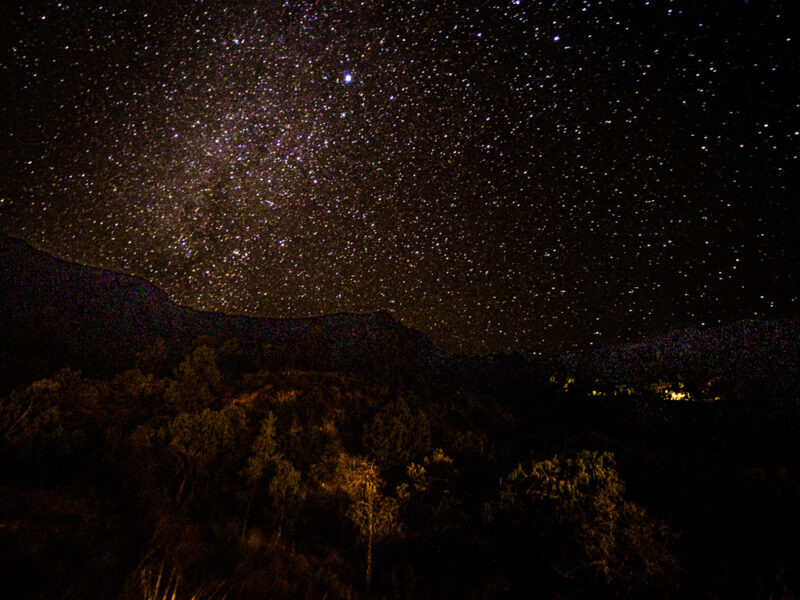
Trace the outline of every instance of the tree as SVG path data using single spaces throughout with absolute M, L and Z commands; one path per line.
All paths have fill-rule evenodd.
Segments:
M 465 524 L 467 518 L 457 490 L 457 481 L 459 474 L 454 465 L 453 459 L 446 455 L 441 449 L 437 448 L 431 455 L 425 457 L 422 464 L 413 463 L 407 467 L 407 481 L 400 484 L 397 488 L 397 495 L 402 507 L 403 522 L 410 524 L 410 529 L 425 539 L 436 539 L 438 544 L 446 537 L 452 534 Z
M 64 443 L 68 430 L 64 424 L 64 417 L 60 406 L 59 395 L 64 392 L 59 382 L 54 379 L 43 379 L 33 383 L 23 391 L 16 391 L 0 401 L 0 424 L 5 440 L 23 456 L 27 458 L 44 458 L 41 455 L 48 446 L 55 446 L 61 454 L 66 452 L 68 444 Z
M 365 428 L 362 437 L 364 444 L 380 464 L 388 466 L 406 466 L 413 460 L 417 460 L 431 450 L 431 428 L 427 417 L 421 409 L 413 411 L 403 398 L 385 405 Z
M 75 455 L 82 450 L 91 448 L 90 439 L 99 435 L 108 416 L 110 386 L 104 382 L 83 377 L 80 372 L 65 368 L 53 374 L 51 378 L 36 381 L 23 390 L 19 390 L 0 400 L 0 431 L 7 442 L 25 457 L 38 460 L 43 468 L 52 461 L 56 462 Z
M 284 522 L 295 516 L 297 508 L 302 498 L 301 479 L 300 472 L 295 469 L 290 462 L 279 457 L 275 463 L 274 474 L 268 486 L 268 492 L 270 496 L 279 533 L 283 526 Z
M 225 472 L 222 466 L 234 456 L 238 433 L 244 426 L 244 413 L 239 407 L 217 411 L 206 409 L 199 413 L 183 413 L 172 418 L 158 417 L 136 428 L 129 437 L 128 442 L 131 449 L 132 465 L 145 488 L 141 490 L 147 496 L 156 490 L 147 488 L 162 487 L 169 498 L 173 495 L 167 491 L 169 481 L 178 489 L 174 492 L 174 504 L 180 504 L 188 485 L 191 493 L 198 481 L 210 482 L 214 475 L 221 475 Z
M 583 575 L 604 583 L 630 588 L 636 585 L 651 585 L 674 574 L 678 563 L 669 548 L 669 532 L 665 524 L 648 516 L 644 509 L 626 499 L 624 484 L 617 471 L 613 453 L 583 450 L 572 456 L 558 455 L 549 460 L 533 461 L 528 469 L 519 464 L 502 482 L 502 489 L 497 500 L 489 508 L 493 518 L 510 526 L 513 535 L 522 536 L 534 533 L 545 547 L 540 547 L 548 564 L 561 576 L 571 578 Z M 526 538 L 518 547 L 526 547 L 535 541 Z
M 253 443 L 250 454 L 242 474 L 251 489 L 248 499 L 242 526 L 241 535 L 243 539 L 246 534 L 249 515 L 258 487 L 268 468 L 278 459 L 279 455 L 275 438 L 275 417 L 271 411 L 261 423 L 259 433 Z
M 195 481 L 208 478 L 212 465 L 228 456 L 235 443 L 237 431 L 241 429 L 244 419 L 241 409 L 230 409 L 226 411 L 212 411 L 206 408 L 202 413 L 196 414 L 184 413 L 174 418 L 169 427 L 169 440 L 167 452 L 183 476 L 176 498 L 176 503 L 180 503 L 181 495 L 187 481 L 191 479 Z
M 271 410 L 261 423 L 259 432 L 251 447 L 251 452 L 244 470 L 243 474 L 245 478 L 250 485 L 255 485 L 262 477 L 267 468 L 279 455 L 275 438 L 275 418 Z
M 337 480 L 341 489 L 345 492 L 349 500 L 348 515 L 358 529 L 366 544 L 365 590 L 369 591 L 372 573 L 372 562 L 373 542 L 385 537 L 397 529 L 397 503 L 395 499 L 382 495 L 380 490 L 383 485 L 376 464 L 358 457 L 350 457 L 343 454 L 338 459 Z
M 152 374 L 156 376 L 161 376 L 165 374 L 165 368 L 167 364 L 168 356 L 168 351 L 165 340 L 159 336 L 152 345 L 136 353 L 135 368 L 139 369 L 142 373 Z
M 163 403 L 163 396 L 166 384 L 166 380 L 158 378 L 151 373 L 133 369 L 122 372 L 112 380 L 111 385 L 113 400 L 113 409 L 112 422 L 116 424 L 125 423 L 140 423 L 159 409 Z
M 270 411 L 261 424 L 259 433 L 253 443 L 250 455 L 242 474 L 251 489 L 248 500 L 241 534 L 245 538 L 249 514 L 257 491 L 263 486 L 263 482 L 268 479 L 267 491 L 269 495 L 279 532 L 287 516 L 297 505 L 302 496 L 300 484 L 301 476 L 291 463 L 283 458 L 277 448 L 275 437 L 275 417 Z
M 224 390 L 222 374 L 218 366 L 215 349 L 207 345 L 201 345 L 188 354 L 175 370 L 174 379 L 165 391 L 165 399 L 170 406 L 178 412 L 194 412 L 213 406 L 223 395 Z

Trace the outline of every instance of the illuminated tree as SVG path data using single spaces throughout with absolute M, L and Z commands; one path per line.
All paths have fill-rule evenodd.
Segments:
M 395 499 L 382 495 L 380 490 L 383 484 L 375 464 L 362 458 L 340 455 L 337 473 L 337 479 L 341 488 L 347 495 L 349 500 L 348 515 L 358 529 L 366 544 L 365 589 L 369 591 L 372 573 L 372 562 L 373 542 L 385 537 L 397 529 L 397 503 Z
M 277 459 L 278 455 L 277 446 L 275 438 L 275 418 L 272 412 L 269 412 L 266 417 L 261 423 L 259 433 L 252 445 L 250 456 L 247 461 L 246 467 L 243 472 L 245 478 L 250 485 L 255 485 L 262 477 L 265 471 L 272 462 Z

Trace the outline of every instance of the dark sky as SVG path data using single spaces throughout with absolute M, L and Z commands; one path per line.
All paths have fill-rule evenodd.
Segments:
M 143 276 L 181 303 L 209 310 L 267 316 L 298 316 L 385 309 L 447 350 L 480 353 L 513 349 L 532 354 L 639 337 L 672 328 L 797 313 L 799 289 L 797 171 L 800 121 L 797 95 L 789 91 L 798 78 L 798 26 L 782 2 L 728 0 L 717 2 L 642 1 L 230 2 L 68 1 L 3 5 L 2 11 L 0 229 L 63 258 Z

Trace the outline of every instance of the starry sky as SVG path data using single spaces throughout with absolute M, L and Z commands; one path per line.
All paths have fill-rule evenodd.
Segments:
M 0 229 L 66 259 L 145 277 L 182 304 L 208 310 L 281 317 L 387 310 L 449 352 L 483 353 L 516 350 L 532 356 L 639 337 L 675 328 L 799 313 L 798 184 L 799 99 L 791 89 L 798 76 L 797 22 L 786 11 L 791 2 L 728 0 L 715 2 L 585 0 L 192 2 L 70 0 L 5 4 L 1 10 Z

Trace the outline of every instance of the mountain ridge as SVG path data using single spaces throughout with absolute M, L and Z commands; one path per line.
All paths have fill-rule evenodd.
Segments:
M 181 355 L 197 337 L 208 336 L 219 342 L 233 340 L 244 346 L 271 345 L 277 353 L 310 352 L 322 357 L 313 364 L 330 368 L 350 368 L 368 363 L 374 368 L 382 360 L 387 371 L 403 363 L 402 370 L 444 366 L 460 359 L 436 348 L 424 333 L 409 328 L 385 310 L 368 313 L 336 313 L 309 317 L 275 318 L 211 312 L 179 305 L 166 292 L 143 278 L 64 260 L 19 239 L 0 233 L 0 362 L 0 391 L 47 375 L 60 367 L 74 367 L 90 373 L 106 374 L 135 363 L 135 355 L 162 339 L 172 355 Z M 657 379 L 682 378 L 701 383 L 718 376 L 739 380 L 742 395 L 753 389 L 775 389 L 783 396 L 800 395 L 800 318 L 768 320 L 741 320 L 713 327 L 676 329 L 630 343 L 618 343 L 532 362 L 518 357 L 510 362 L 499 356 L 462 358 L 480 372 L 519 372 L 542 367 L 566 370 L 603 383 L 645 384 Z
M 331 354 L 336 364 L 351 363 L 364 354 L 375 354 L 382 346 L 399 345 L 412 356 L 412 362 L 427 364 L 441 362 L 447 355 L 435 348 L 424 334 L 407 327 L 386 311 L 367 313 L 342 313 L 284 319 L 209 312 L 179 305 L 162 290 L 143 278 L 67 261 L 35 248 L 23 240 L 0 234 L 0 329 L 0 354 L 6 373 L 20 368 L 18 357 L 34 358 L 30 376 L 44 376 L 56 368 L 67 366 L 100 372 L 117 369 L 124 364 L 132 364 L 136 354 L 163 338 L 174 353 L 181 353 L 196 337 L 209 336 L 219 341 L 234 340 L 245 346 L 267 343 L 286 350 L 301 343 L 313 343 L 324 346 Z M 320 339 L 309 340 L 311 334 Z

